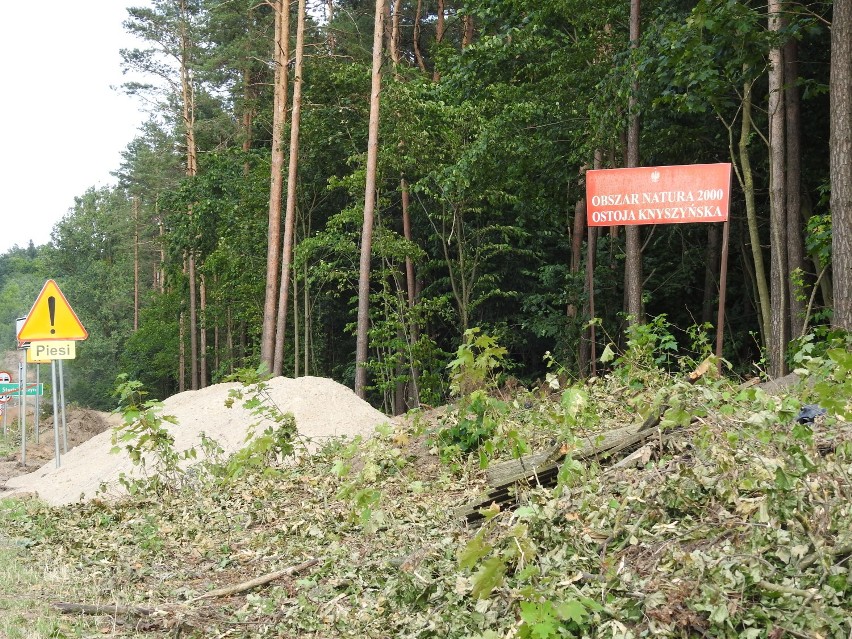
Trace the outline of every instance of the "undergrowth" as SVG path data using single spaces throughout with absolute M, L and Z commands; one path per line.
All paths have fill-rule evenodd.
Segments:
M 486 363 L 442 422 L 425 426 L 417 419 L 382 428 L 370 439 L 334 443 L 295 460 L 286 456 L 290 439 L 277 440 L 258 463 L 243 463 L 238 474 L 223 471 L 228 459 L 204 467 L 203 487 L 184 481 L 159 495 L 140 493 L 119 502 L 95 501 L 56 510 L 37 501 L 3 502 L 0 520 L 10 536 L 26 541 L 31 562 L 58 561 L 79 580 L 100 579 L 102 599 L 159 608 L 161 614 L 116 631 L 150 636 L 309 637 L 518 637 L 542 639 L 561 637 L 849 637 L 852 627 L 852 427 L 849 423 L 852 362 L 846 340 L 796 354 L 801 383 L 778 395 L 713 374 L 715 365 L 693 380 L 690 367 L 665 373 L 651 352 L 612 354 L 620 361 L 610 374 L 581 385 L 555 372 L 536 389 L 508 388 L 498 383 L 499 345 L 471 334 L 464 366 Z M 484 491 L 489 467 L 557 442 L 568 452 L 555 489 L 515 485 L 516 508 L 485 507 L 481 526 L 469 526 L 457 511 Z M 660 413 L 655 432 L 627 467 L 611 459 L 572 460 L 570 450 Z M 193 600 L 204 592 L 311 559 L 319 562 L 307 572 L 216 600 Z M 796 421 L 804 404 L 817 404 L 827 411 L 811 422 Z

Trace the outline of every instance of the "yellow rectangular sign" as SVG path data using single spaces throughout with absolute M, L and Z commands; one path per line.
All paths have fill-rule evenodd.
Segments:
M 40 362 L 63 359 L 76 359 L 76 353 L 75 341 L 69 340 L 51 340 L 47 341 L 32 341 L 27 352 L 27 362 Z

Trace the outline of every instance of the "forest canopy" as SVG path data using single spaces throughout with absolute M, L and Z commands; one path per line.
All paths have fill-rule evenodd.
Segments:
M 124 68 L 139 80 L 122 87 L 146 105 L 148 118 L 126 149 L 113 186 L 87 189 L 55 227 L 49 245 L 13 249 L 0 257 L 0 320 L 8 326 L 30 307 L 46 277 L 56 279 L 90 334 L 70 368 L 69 399 L 95 407 L 112 407 L 114 381 L 121 372 L 144 383 L 157 398 L 221 381 L 239 369 L 264 367 L 274 374 L 327 376 L 347 384 L 389 414 L 444 401 L 450 391 L 446 372 L 461 341 L 476 327 L 506 350 L 510 375 L 523 384 L 543 378 L 550 364 L 578 379 L 606 370 L 600 353 L 624 347 L 627 328 L 641 326 L 668 349 L 670 360 L 709 353 L 715 337 L 723 244 L 727 247 L 727 297 L 722 354 L 730 374 L 779 376 L 787 372 L 800 345 L 852 327 L 852 62 L 851 1 L 755 4 L 730 0 L 629 2 L 428 0 L 212 2 L 208 0 L 153 0 L 148 7 L 129 8 L 125 27 L 145 44 L 121 52 Z M 585 173 L 591 169 L 721 162 L 733 166 L 729 228 L 713 223 L 588 228 L 586 224 Z

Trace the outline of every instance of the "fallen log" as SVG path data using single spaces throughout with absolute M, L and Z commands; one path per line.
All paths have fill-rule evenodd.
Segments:
M 556 485 L 561 462 L 570 454 L 571 459 L 580 461 L 594 458 L 599 462 L 610 459 L 622 453 L 629 454 L 641 447 L 642 443 L 653 435 L 669 406 L 665 401 L 652 410 L 643 422 L 616 429 L 586 438 L 584 445 L 557 443 L 546 450 L 496 465 L 487 472 L 489 491 L 476 500 L 458 509 L 457 514 L 466 518 L 469 523 L 477 522 L 483 518 L 480 510 L 493 504 L 512 507 L 517 505 L 514 494 L 518 486 L 525 486 L 549 488 Z M 695 369 L 688 374 L 684 381 L 692 385 L 707 374 L 713 375 L 716 369 L 715 358 L 706 359 Z
M 620 454 L 632 452 L 648 439 L 654 436 L 657 432 L 647 424 L 659 422 L 659 416 L 655 414 L 655 419 L 646 421 L 642 424 L 617 429 L 593 438 L 588 438 L 586 444 L 578 447 L 574 445 L 558 444 L 545 451 L 496 465 L 487 473 L 490 488 L 487 493 L 459 509 L 457 514 L 466 518 L 470 524 L 482 519 L 481 509 L 495 503 L 502 506 L 516 506 L 514 493 L 518 486 L 545 487 L 552 487 L 556 485 L 560 466 L 566 457 L 579 461 L 595 459 L 601 462 Z

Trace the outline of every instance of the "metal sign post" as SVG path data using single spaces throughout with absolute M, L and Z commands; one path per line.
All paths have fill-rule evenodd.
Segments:
M 63 434 L 63 450 L 66 454 L 68 449 L 67 440 L 66 406 L 65 400 L 63 370 L 63 360 L 59 358 L 58 363 L 59 381 L 61 412 L 61 419 Z
M 8 436 L 7 427 L 7 413 L 6 406 L 12 399 L 11 395 L 0 395 L 0 405 L 3 409 L 2 413 L 3 427 L 3 436 L 5 440 Z M 0 371 L 0 383 L 12 383 L 12 378 L 11 374 L 5 371 Z
M 35 443 L 38 444 L 40 439 L 39 410 L 40 406 L 40 396 L 36 394 L 35 401 L 34 430 L 35 434 Z M 40 385 L 40 367 L 37 363 L 36 368 L 36 384 L 38 388 Z
M 19 404 L 20 408 L 19 413 L 19 422 L 21 426 L 21 465 L 26 468 L 26 441 L 27 437 L 26 428 L 26 383 L 25 379 L 26 371 L 23 360 L 19 364 Z
M 51 361 L 52 383 L 53 410 L 54 416 L 54 435 L 55 453 L 56 467 L 59 468 L 61 463 L 59 440 L 58 415 L 58 398 L 56 390 L 57 387 L 56 360 Z

